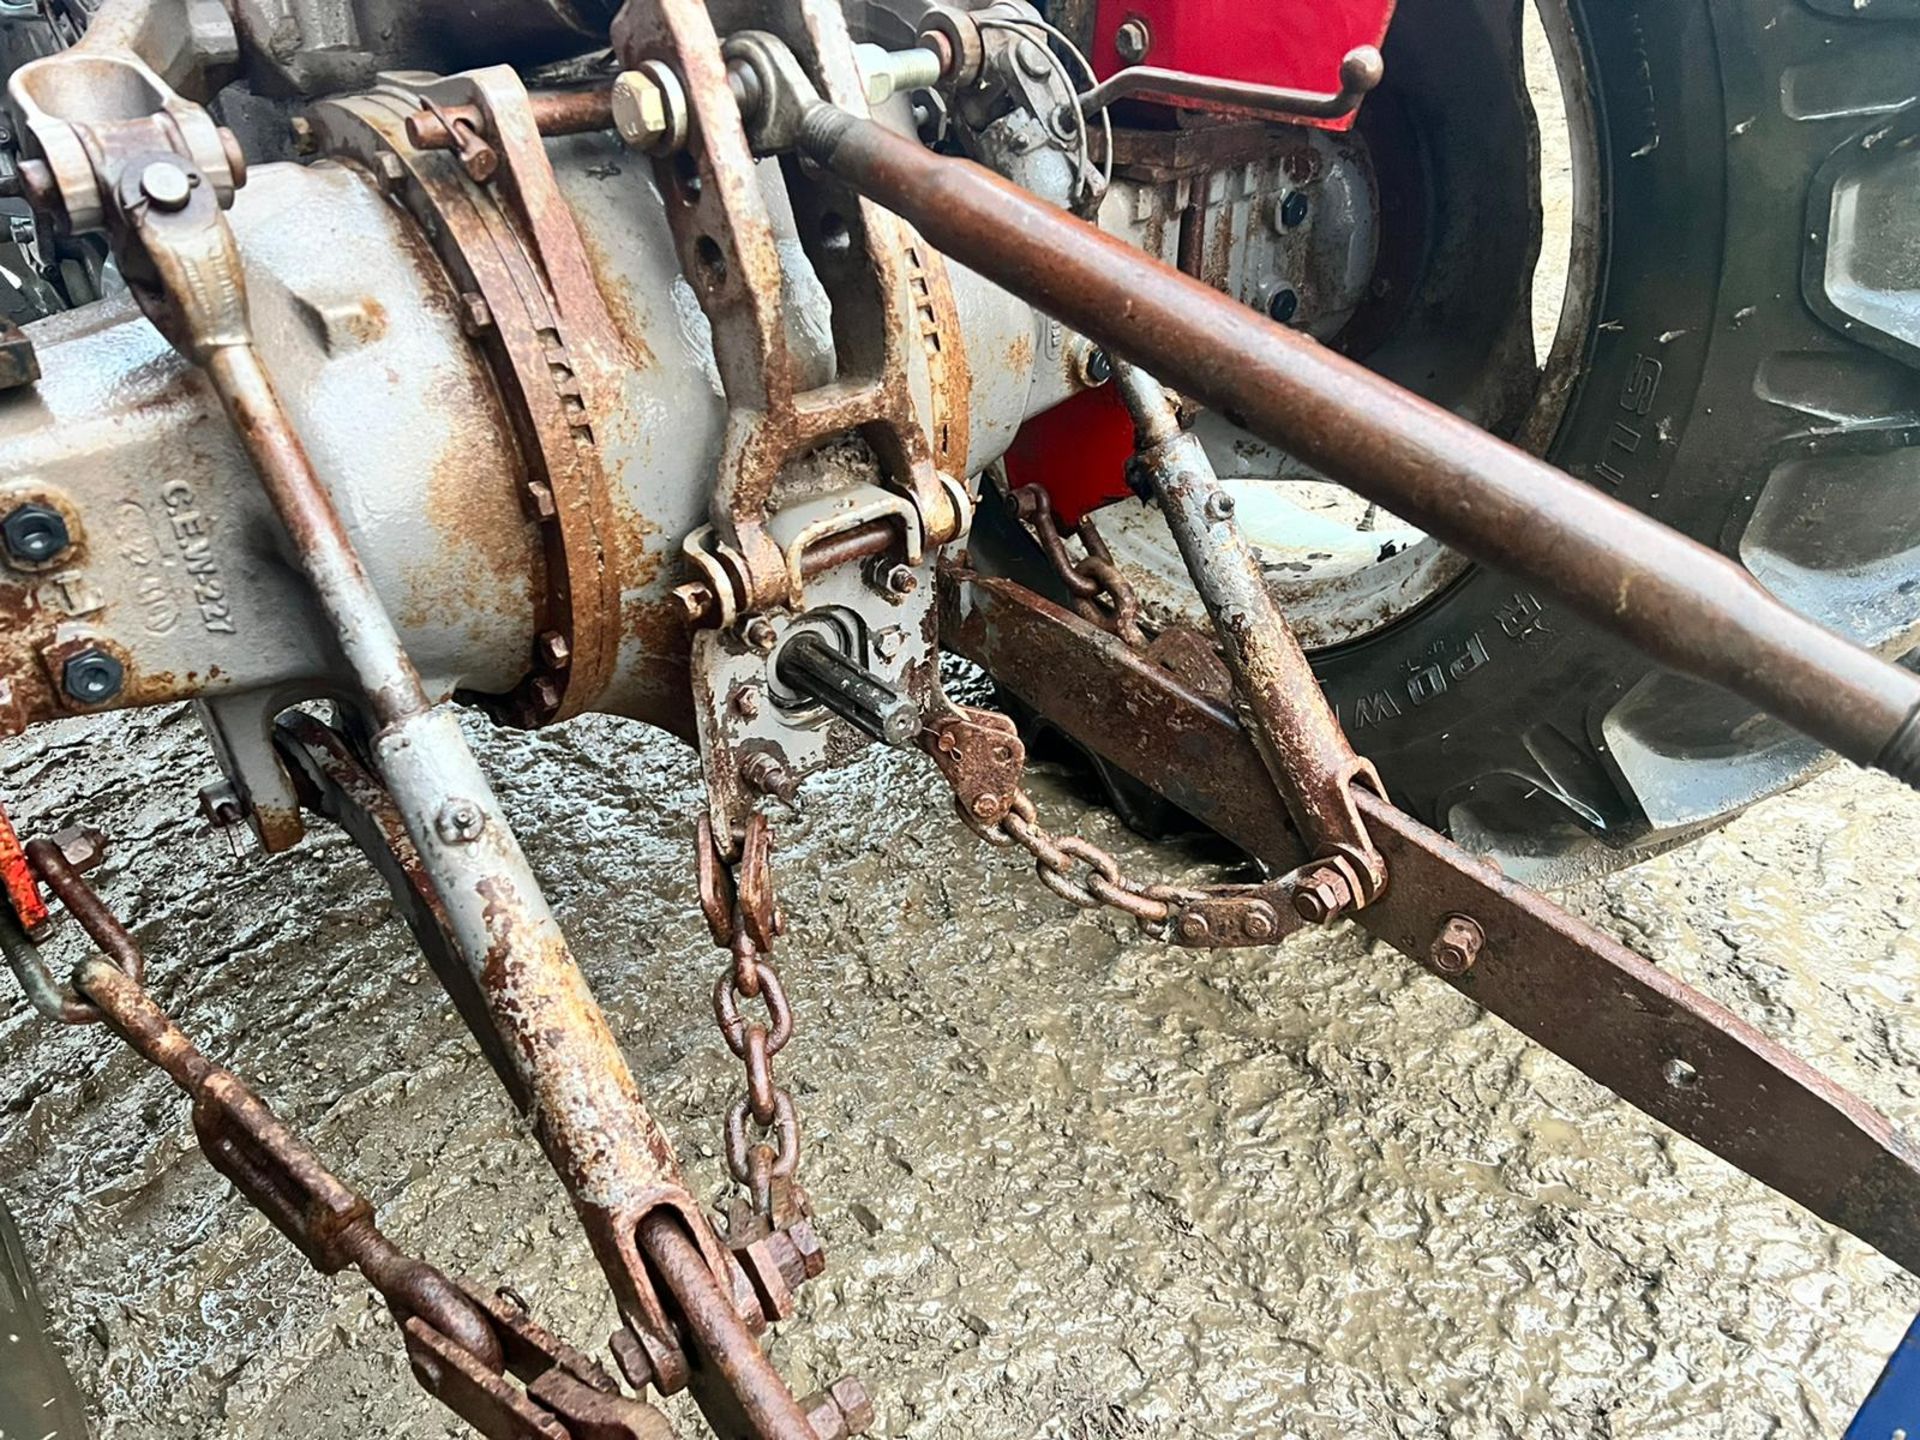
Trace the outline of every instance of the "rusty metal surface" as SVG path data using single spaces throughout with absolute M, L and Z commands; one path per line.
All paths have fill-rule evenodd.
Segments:
M 1884 1117 L 1727 1010 L 1363 790 L 1357 798 L 1392 879 L 1380 899 L 1353 917 L 1360 924 L 1633 1104 L 1911 1270 L 1920 1274 L 1920 1153 Z M 1228 714 L 1111 637 L 1009 581 L 974 577 L 949 588 L 950 635 L 961 650 L 1041 715 L 1277 869 L 1293 868 L 1303 856 L 1251 741 Z M 1455 916 L 1474 921 L 1485 943 L 1468 964 L 1457 964 Z
M 750 1329 L 697 1246 L 671 1215 L 657 1214 L 642 1223 L 639 1242 L 689 1331 L 692 1368 L 689 1387 L 720 1440 L 817 1440 L 807 1415 L 760 1349 Z
M 143 1058 L 161 1070 L 192 1100 L 193 1131 L 208 1161 L 324 1275 L 353 1267 L 385 1298 L 402 1329 L 413 1370 L 421 1385 L 485 1435 L 508 1439 L 531 1435 L 546 1440 L 662 1440 L 671 1434 L 663 1417 L 644 1403 L 626 1398 L 600 1367 L 497 1298 L 489 1301 L 452 1282 L 439 1269 L 402 1251 L 380 1230 L 367 1199 L 344 1182 L 236 1074 L 208 1060 L 130 974 L 97 956 L 81 965 L 75 983 L 113 1029 Z M 122 928 L 114 951 L 139 953 Z M 508 1374 L 526 1383 L 523 1391 L 509 1382 Z
M 1734 563 L 1332 353 L 966 162 L 940 157 L 869 122 L 821 106 L 802 131 L 802 151 L 869 197 L 903 214 L 944 252 L 1279 445 L 1312 466 L 1477 559 L 1539 584 L 1593 623 L 1621 635 L 1669 667 L 1723 686 L 1845 755 L 1920 786 L 1920 677 L 1878 659 L 1774 600 Z
M 832 304 L 839 365 L 833 384 L 807 388 L 787 333 L 780 258 L 740 107 L 731 88 L 714 17 L 692 0 L 630 0 L 613 23 L 614 49 L 629 70 L 653 60 L 670 64 L 684 84 L 692 122 L 689 148 L 656 164 L 681 259 L 706 314 L 730 416 L 710 512 L 714 535 L 690 541 L 688 553 L 722 594 L 727 619 L 735 603 L 749 612 L 787 599 L 789 568 L 767 528 L 781 472 L 791 460 L 834 436 L 858 431 L 876 451 L 887 483 L 911 497 L 927 541 L 940 544 L 962 531 L 966 521 L 936 471 L 932 431 L 915 402 L 912 365 L 932 373 L 943 455 L 964 444 L 969 373 L 957 333 L 944 328 L 955 315 L 943 265 L 923 246 L 908 254 L 907 232 L 897 218 L 827 182 L 791 183 L 789 196 L 807 254 Z M 863 84 L 839 5 L 809 0 L 788 16 L 752 15 L 757 23 L 782 27 L 778 38 L 808 59 L 811 82 L 836 103 L 864 105 Z
M 526 464 L 519 491 L 523 512 L 539 534 L 545 561 L 544 600 L 536 634 L 560 636 L 563 646 L 532 644 L 525 678 L 500 704 L 508 719 L 539 723 L 586 709 L 610 682 L 620 641 L 620 568 L 608 487 L 594 431 L 617 406 L 617 374 L 625 356 L 570 210 L 560 197 L 517 78 L 502 66 L 428 86 L 440 101 L 482 109 L 501 162 L 491 184 L 474 183 L 448 152 L 417 149 L 407 138 L 406 123 L 426 92 L 395 83 L 367 95 L 321 103 L 313 112 L 315 142 L 322 151 L 352 158 L 386 180 L 390 191 L 419 222 L 463 297 L 465 325 L 494 370 Z
M 1355 794 L 1361 787 L 1383 797 L 1386 790 L 1373 764 L 1356 754 L 1318 683 L 1300 643 L 1269 590 L 1265 575 L 1234 518 L 1234 503 L 1196 437 L 1183 430 L 1170 398 L 1154 378 L 1127 361 L 1118 361 L 1114 378 L 1134 419 L 1139 446 L 1135 469 L 1152 489 L 1207 611 L 1264 763 L 1316 860 L 1339 871 L 1348 904 L 1366 905 L 1387 885 L 1388 873 L 1356 806 Z M 1347 907 L 1335 904 L 1320 920 L 1331 919 Z
M 31 339 L 12 319 L 0 318 L 0 393 L 32 384 L 40 378 L 39 362 Z
M 599 87 L 573 90 L 536 90 L 527 92 L 527 109 L 541 137 L 572 135 L 614 128 L 611 87 Z M 456 127 L 463 126 L 490 144 L 496 141 L 488 110 L 480 105 L 458 102 L 443 104 L 437 102 L 407 117 L 407 134 L 411 143 L 422 149 L 460 149 Z
M 275 724 L 274 745 L 297 787 L 301 805 L 337 824 L 346 832 L 384 880 L 430 966 L 516 1106 L 524 1113 L 531 1105 L 531 1095 L 491 1018 L 477 981 L 461 959 L 451 919 L 431 875 L 427 872 L 390 793 L 356 756 L 340 734 L 303 711 L 291 711 Z

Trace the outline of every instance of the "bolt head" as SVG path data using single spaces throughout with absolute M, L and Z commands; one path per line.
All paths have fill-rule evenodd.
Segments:
M 778 640 L 778 633 L 772 622 L 764 618 L 755 618 L 748 623 L 743 633 L 746 643 L 755 650 L 763 654 L 772 652 Z
M 1484 934 L 1480 926 L 1468 916 L 1453 915 L 1447 918 L 1429 950 L 1429 957 L 1436 970 L 1446 975 L 1455 976 L 1463 974 L 1476 963 L 1484 943 Z
M 1114 42 L 1116 55 L 1127 65 L 1138 65 L 1144 61 L 1151 48 L 1152 39 L 1150 29 L 1142 19 L 1132 19 L 1121 25 L 1116 33 Z
M 565 669 L 570 664 L 571 648 L 567 636 L 557 631 L 548 631 L 540 635 L 538 643 L 538 655 L 541 663 L 550 669 L 557 670 Z
M 97 867 L 104 860 L 106 840 L 102 830 L 89 826 L 71 826 L 57 832 L 51 837 L 70 867 L 77 871 L 84 872 Z
M 1290 324 L 1298 313 L 1300 304 L 1297 292 L 1290 287 L 1283 286 L 1274 292 L 1267 303 L 1268 316 L 1278 324 Z
M 18 563 L 38 565 L 51 562 L 71 547 L 72 539 L 66 520 L 58 511 L 45 504 L 31 502 L 15 506 L 0 522 L 0 535 L 8 557 Z
M 1245 931 L 1249 938 L 1257 941 L 1271 938 L 1275 934 L 1276 927 L 1275 918 L 1254 909 L 1245 918 Z
M 1209 932 L 1209 927 L 1205 916 L 1197 912 L 1189 912 L 1181 918 L 1178 929 L 1184 938 L 1197 941 L 1205 938 Z
M 1204 509 L 1206 518 L 1213 523 L 1223 523 L 1231 518 L 1235 513 L 1236 505 L 1234 498 L 1224 491 L 1216 491 L 1207 498 Z
M 1291 230 L 1305 223 L 1311 211 L 1311 203 L 1305 191 L 1294 190 L 1281 197 L 1276 207 L 1276 215 L 1282 230 Z
M 1023 39 L 1016 47 L 1016 59 L 1022 71 L 1031 78 L 1043 79 L 1048 77 L 1052 69 L 1049 57 L 1038 43 Z
M 69 697 L 79 703 L 89 705 L 102 704 L 116 696 L 124 686 L 125 674 L 124 666 L 117 658 L 103 650 L 90 648 L 73 655 L 66 660 L 62 669 L 63 688 Z
M 194 179 L 185 168 L 172 160 L 155 160 L 141 170 L 139 181 L 141 193 L 150 204 L 160 210 L 171 212 L 183 209 L 191 198 Z
M 751 687 L 743 686 L 735 692 L 732 701 L 732 710 L 737 717 L 749 720 L 756 718 L 760 713 L 761 707 L 757 691 Z
M 612 90 L 612 111 L 616 129 L 624 143 L 631 148 L 645 152 L 654 151 L 671 130 L 672 122 L 667 96 L 660 84 L 650 76 L 638 71 L 625 71 L 615 78 Z

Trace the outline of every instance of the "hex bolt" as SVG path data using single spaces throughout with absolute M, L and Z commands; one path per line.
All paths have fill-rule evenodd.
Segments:
M 64 663 L 62 670 L 63 687 L 70 698 L 82 704 L 97 705 L 110 700 L 121 691 L 125 678 L 124 666 L 116 657 L 99 648 L 89 648 L 73 654 Z
M 1204 502 L 1204 513 L 1207 520 L 1217 524 L 1226 522 L 1232 518 L 1236 509 L 1236 503 L 1232 495 L 1223 490 L 1215 490 Z
M 1290 287 L 1283 286 L 1272 294 L 1267 305 L 1268 316 L 1277 323 L 1287 324 L 1293 321 L 1299 310 L 1299 298 L 1297 292 Z
M 9 559 L 22 564 L 40 565 L 53 561 L 72 546 L 71 534 L 65 518 L 50 506 L 36 502 L 27 502 L 14 507 L 0 522 L 0 535 Z
M 1127 21 L 1120 26 L 1115 35 L 1114 44 L 1116 54 L 1126 65 L 1138 65 L 1144 61 L 1151 48 L 1152 40 L 1150 29 L 1144 20 L 1136 18 Z
M 1445 975 L 1456 976 L 1466 973 L 1476 963 L 1484 943 L 1484 932 L 1477 922 L 1466 916 L 1455 914 L 1447 917 L 1429 950 L 1429 957 L 1436 970 Z
M 906 632 L 898 628 L 891 627 L 875 632 L 872 640 L 874 651 L 881 661 L 890 663 L 898 659 L 905 649 L 908 638 Z
M 1294 190 L 1282 196 L 1274 210 L 1281 230 L 1294 229 L 1305 223 L 1311 211 L 1311 203 L 1305 191 Z
M 152 206 L 162 211 L 171 212 L 183 209 L 191 197 L 193 178 L 182 166 L 172 160 L 155 160 L 142 169 L 139 180 L 141 193 Z
M 883 555 L 870 562 L 866 572 L 866 580 L 873 588 L 892 599 L 899 600 L 915 594 L 919 587 L 919 578 L 912 567 Z
M 1294 909 L 1301 919 L 1311 924 L 1326 924 L 1339 917 L 1354 902 L 1351 887 L 1340 871 L 1330 866 L 1322 866 L 1303 878 L 1293 896 Z
M 646 153 L 660 153 L 670 147 L 677 127 L 673 98 L 655 76 L 642 71 L 624 71 L 612 82 L 611 105 L 616 130 L 627 147 Z
M 742 685 L 736 689 L 732 697 L 730 707 L 734 715 L 741 719 L 752 720 L 758 717 L 761 711 L 761 705 L 758 690 L 751 685 Z
M 740 768 L 741 781 L 754 793 L 775 798 L 790 809 L 797 809 L 800 782 L 777 755 L 769 751 L 758 751 L 743 759 Z
M 551 670 L 562 670 L 570 666 L 571 648 L 568 638 L 560 631 L 546 631 L 539 636 L 537 644 L 537 655 L 542 665 Z
M 1081 347 L 1077 367 L 1081 382 L 1089 388 L 1097 388 L 1105 385 L 1111 381 L 1113 373 L 1111 357 L 1105 349 L 1095 345 L 1088 344 Z
M 450 845 L 465 845 L 479 838 L 485 827 L 485 817 L 477 805 L 464 799 L 452 799 L 444 804 L 436 817 L 435 829 L 441 840 Z

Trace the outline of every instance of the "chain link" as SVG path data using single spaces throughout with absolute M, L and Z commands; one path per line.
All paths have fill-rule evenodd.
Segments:
M 772 943 L 786 927 L 773 896 L 770 865 L 772 840 L 766 817 L 757 812 L 750 817 L 738 861 L 729 863 L 717 846 L 709 821 L 700 821 L 698 865 L 702 907 L 716 941 L 732 958 L 715 982 L 712 1008 L 723 1039 L 745 1068 L 746 1092 L 728 1109 L 723 1126 L 725 1156 L 731 1177 L 747 1188 L 755 1214 L 777 1224 L 778 1192 L 793 1183 L 801 1150 L 797 1112 L 790 1093 L 776 1082 L 773 1061 L 793 1036 L 794 1018 L 784 986 L 771 960 Z M 758 1001 L 766 1016 L 750 1018 L 742 1005 Z
M 1077 559 L 1067 550 L 1047 490 L 1032 484 L 1011 492 L 1017 516 L 1033 530 L 1056 573 L 1072 594 L 1075 610 L 1088 621 L 1112 632 L 1131 648 L 1143 649 L 1148 641 L 1140 625 L 1141 605 L 1136 592 L 1116 563 L 1091 515 L 1083 518 L 1075 531 L 1087 554 Z
M 1055 835 L 1039 822 L 1035 804 L 1024 789 L 1019 789 L 1005 818 L 995 825 L 983 825 L 956 801 L 956 812 L 975 834 L 998 849 L 1022 848 L 1035 858 L 1038 877 L 1049 890 L 1082 910 L 1111 909 L 1132 919 L 1151 935 L 1165 940 L 1169 923 L 1183 905 L 1204 897 L 1203 891 L 1166 884 L 1143 884 L 1126 876 L 1114 854 L 1077 835 Z

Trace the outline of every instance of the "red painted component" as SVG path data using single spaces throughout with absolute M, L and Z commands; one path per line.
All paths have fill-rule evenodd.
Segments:
M 1004 460 L 1013 488 L 1036 484 L 1047 490 L 1055 516 L 1067 530 L 1077 525 L 1088 512 L 1129 495 L 1124 469 L 1135 450 L 1133 424 L 1114 386 L 1110 384 L 1079 394 L 1024 424 Z
M 1131 19 L 1146 24 L 1151 44 L 1142 64 L 1254 83 L 1331 93 L 1340 90 L 1339 68 L 1342 58 L 1356 46 L 1383 42 L 1396 0 L 1187 0 L 1097 0 L 1093 65 L 1102 79 L 1125 66 L 1115 47 L 1116 32 Z M 1339 131 L 1352 127 L 1352 116 L 1337 120 L 1304 122 Z
M 0 805 L 0 888 L 7 903 L 28 935 L 37 938 L 50 924 L 50 911 L 39 890 L 38 884 L 18 837 L 4 809 Z

